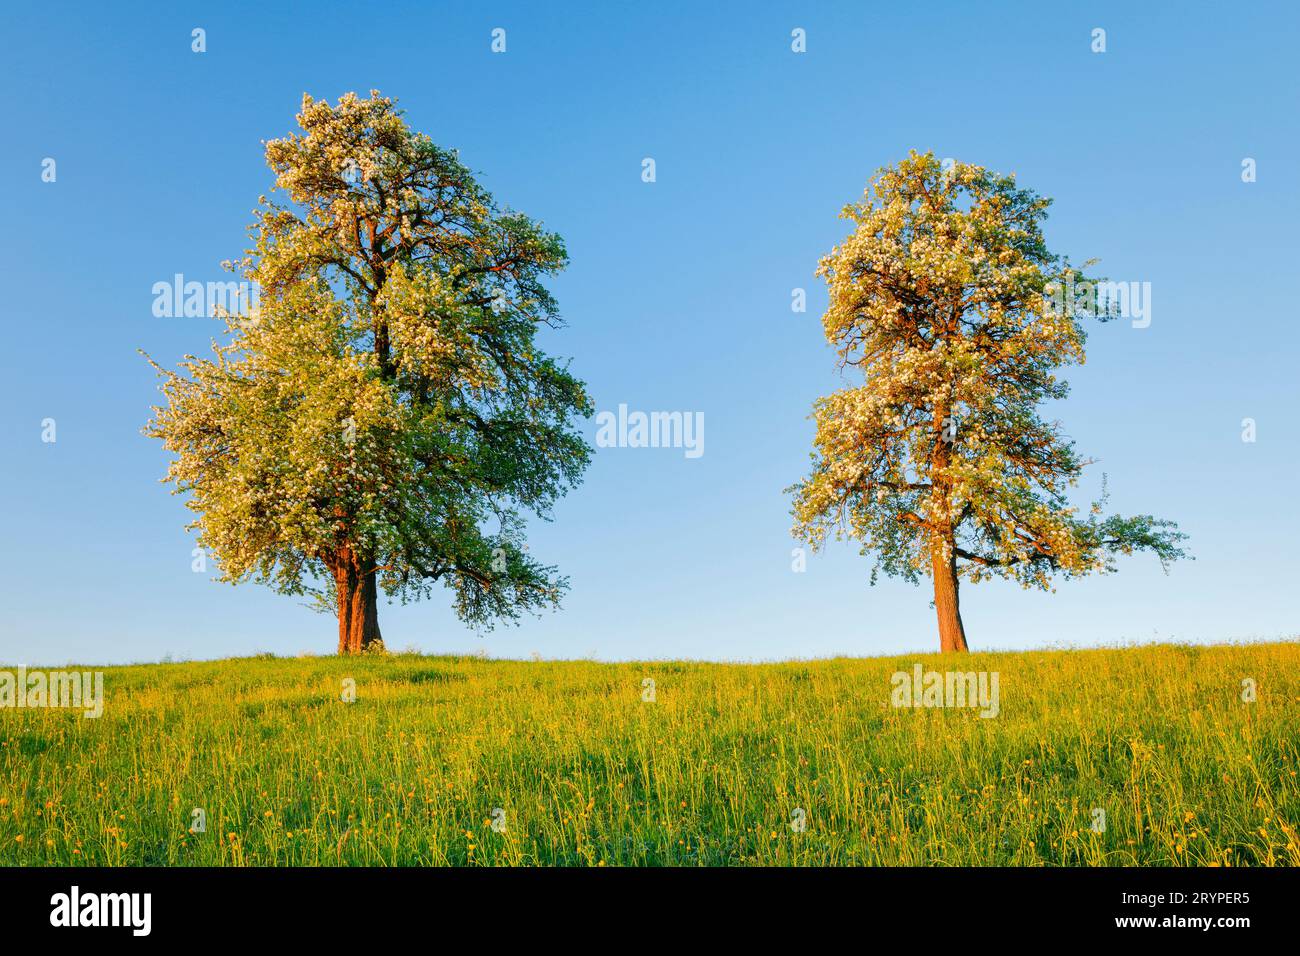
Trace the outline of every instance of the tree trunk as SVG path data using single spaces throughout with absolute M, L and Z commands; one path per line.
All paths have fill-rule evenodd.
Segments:
M 968 648 L 959 609 L 958 585 L 955 544 L 955 526 L 952 515 L 950 468 L 955 431 L 950 431 L 952 407 L 950 394 L 948 400 L 935 406 L 934 413 L 935 442 L 931 457 L 930 543 L 935 602 L 942 653 L 967 652 Z
M 932 573 L 941 647 L 941 652 L 967 652 L 968 648 L 960 614 L 955 554 L 945 547 L 945 543 L 936 537 L 932 545 Z
M 344 546 L 334 570 L 338 603 L 339 640 L 338 651 L 339 655 L 360 653 L 381 640 L 377 614 L 377 587 L 376 572 L 370 564 L 356 556 L 350 547 Z

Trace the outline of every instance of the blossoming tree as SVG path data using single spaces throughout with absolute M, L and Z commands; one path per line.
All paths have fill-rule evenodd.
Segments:
M 915 153 L 879 174 L 861 201 L 843 210 L 855 229 L 818 266 L 830 293 L 822 326 L 844 369 L 857 369 L 865 381 L 817 401 L 811 475 L 794 487 L 794 533 L 817 549 L 831 533 L 856 540 L 877 559 L 871 579 L 880 571 L 915 582 L 925 573 L 932 577 L 941 651 L 967 650 L 958 597 L 959 581 L 1001 576 L 1046 589 L 1054 575 L 1071 576 L 1114 570 L 1114 555 L 1149 549 L 1165 562 L 1184 556 L 1175 524 L 1146 515 L 1102 517 L 1105 494 L 1083 518 L 1066 498 L 1085 465 L 1057 423 L 1043 418 L 1039 405 L 1066 397 L 1068 386 L 1054 374 L 1059 367 L 1084 361 L 1085 318 L 1108 318 L 1107 311 L 1062 301 L 1061 288 L 1087 287 L 1087 277 L 1045 247 L 1041 228 L 1050 201 L 1017 187 L 1013 178 Z
M 560 325 L 556 304 L 542 281 L 568 261 L 562 240 L 522 214 L 502 211 L 453 153 L 408 128 L 393 101 L 373 91 L 368 99 L 345 94 L 336 105 L 304 95 L 298 133 L 266 143 L 266 158 L 288 203 L 261 199 L 251 231 L 253 246 L 234 267 L 260 286 L 260 309 L 250 316 L 225 315 L 226 337 L 210 359 L 187 356 L 177 372 L 159 368 L 165 400 L 145 430 L 175 455 L 166 476 L 197 516 L 193 526 L 228 582 L 255 579 L 287 594 L 313 594 L 337 615 L 340 654 L 380 646 L 377 591 L 405 600 L 428 595 L 438 581 L 450 588 L 461 619 L 483 625 L 558 601 L 568 582 L 526 554 L 524 511 L 547 517 L 556 498 L 578 482 L 591 453 L 573 423 L 593 410 L 582 383 L 534 343 L 538 327 Z

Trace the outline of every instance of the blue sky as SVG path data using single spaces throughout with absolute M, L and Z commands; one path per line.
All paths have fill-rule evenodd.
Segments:
M 498 198 L 564 235 L 573 264 L 553 285 L 569 327 L 544 339 L 589 383 L 599 409 L 703 411 L 706 453 L 692 460 L 676 449 L 599 448 L 585 481 L 532 536 L 532 549 L 572 578 L 563 610 L 479 636 L 457 622 L 446 599 L 379 610 L 389 647 L 521 657 L 769 659 L 930 651 L 938 645 L 928 589 L 891 581 L 868 586 L 869 560 L 840 544 L 792 573 L 788 487 L 808 466 L 811 401 L 842 384 L 819 326 L 826 293 L 812 271 L 847 229 L 837 214 L 877 169 L 915 148 L 1009 172 L 1055 201 L 1047 232 L 1051 247 L 1116 279 L 1152 283 L 1151 326 L 1097 325 L 1060 416 L 1081 450 L 1098 458 L 1078 495 L 1086 503 L 1109 475 L 1112 509 L 1177 519 L 1196 558 L 1164 574 L 1153 557 L 1124 559 L 1116 575 L 1063 583 L 1049 595 L 998 582 L 963 588 L 961 608 L 974 650 L 1165 640 L 1252 640 L 1294 636 L 1297 441 L 1295 268 L 1299 149 L 1294 5 L 1262 2 L 1217 10 L 1169 4 L 571 4 L 350 4 L 313 4 L 304 16 L 272 4 L 7 6 L 0 21 L 0 73 L 7 96 L 0 178 L 5 345 L 0 357 L 0 500 L 5 501 L 0 567 L 0 660 L 16 663 L 108 662 L 334 650 L 335 621 L 259 586 L 218 584 L 192 571 L 188 513 L 161 483 L 165 453 L 139 431 L 159 395 L 138 347 L 170 365 L 183 353 L 207 351 L 215 320 L 153 317 L 151 285 L 174 276 L 221 281 L 220 262 L 241 252 L 257 196 L 271 189 L 260 141 L 290 132 L 303 91 L 331 98 L 376 88 L 399 99 L 412 126 L 455 148 Z M 808 289 L 808 312 L 791 313 L 794 287 Z M 191 52 L 192 28 L 206 29 L 207 53 Z M 642 158 L 656 159 L 657 182 L 641 182 Z M 807 53 L 791 52 L 792 29 L 806 30 Z M 495 27 L 506 29 L 507 52 L 490 52 Z M 41 181 L 43 158 L 57 160 L 57 181 Z M 57 442 L 41 441 L 43 419 L 56 419 Z M 1095 27 L 1106 29 L 1106 53 L 1090 50 Z M 1256 160 L 1257 182 L 1242 183 L 1241 163 Z M 1245 417 L 1256 419 L 1257 441 L 1241 441 Z

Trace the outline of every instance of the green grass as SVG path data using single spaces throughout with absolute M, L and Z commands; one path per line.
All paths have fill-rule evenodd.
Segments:
M 1128 649 L 835 660 L 774 664 L 522 662 L 436 657 L 249 659 L 107 668 L 105 713 L 97 720 L 58 710 L 0 710 L 0 865 L 644 865 L 1299 865 L 1300 643 L 1212 647 L 1158 646 Z M 890 675 L 921 661 L 927 668 L 999 671 L 1001 713 L 991 720 L 957 709 L 897 709 L 890 706 Z M 206 833 L 187 833 L 195 806 L 206 811 Z M 1106 810 L 1105 833 L 1091 832 L 1092 807 Z M 346 677 L 356 680 L 356 703 L 339 700 Z M 1258 682 L 1256 702 L 1241 700 L 1243 678 Z M 504 834 L 487 825 L 497 807 L 506 811 Z M 656 701 L 641 700 L 645 677 L 656 680 Z M 807 814 L 802 833 L 790 826 L 796 808 Z

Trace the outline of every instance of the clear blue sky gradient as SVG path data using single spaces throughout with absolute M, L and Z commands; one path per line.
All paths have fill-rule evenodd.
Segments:
M 1179 520 L 1197 560 L 1163 573 L 1153 557 L 1125 558 L 1117 575 L 1063 583 L 1050 595 L 996 582 L 962 590 L 964 619 L 974 649 L 1277 638 L 1295 634 L 1297 511 L 1295 224 L 1300 213 L 1296 6 L 1284 2 L 1189 8 L 1181 4 L 577 4 L 349 4 L 254 4 L 6 5 L 0 25 L 0 68 L 5 94 L 0 260 L 5 266 L 0 422 L 3 545 L 0 549 L 0 660 L 12 663 L 113 662 L 334 650 L 335 621 L 256 585 L 229 586 L 192 572 L 188 513 L 161 483 L 165 453 L 139 432 L 159 394 L 139 347 L 167 364 L 209 347 L 214 319 L 153 317 L 151 285 L 179 273 L 201 281 L 226 279 L 218 263 L 241 252 L 257 195 L 271 190 L 260 141 L 289 133 L 303 92 L 329 97 L 376 88 L 399 99 L 414 127 L 455 148 L 502 202 L 539 218 L 566 238 L 573 265 L 553 284 L 569 327 L 544 339 L 589 383 L 599 409 L 703 411 L 706 453 L 693 461 L 675 449 L 598 449 L 585 480 L 534 533 L 531 550 L 572 577 L 563 610 L 479 636 L 457 622 L 446 599 L 380 609 L 388 646 L 511 657 L 771 659 L 928 651 L 938 646 L 929 590 L 894 581 L 868 586 L 869 560 L 837 545 L 792 573 L 788 487 L 807 469 L 812 401 L 841 384 L 819 326 L 826 293 L 812 271 L 847 229 L 837 214 L 877 169 L 916 148 L 1005 171 L 1054 200 L 1048 242 L 1077 262 L 1095 255 L 1109 278 L 1152 282 L 1152 325 L 1096 325 L 1060 416 L 1081 450 L 1099 459 L 1077 492 L 1085 504 L 1108 474 L 1113 508 Z M 808 313 L 790 311 L 792 288 L 808 289 Z M 490 52 L 492 28 L 507 29 L 507 53 Z M 1107 53 L 1090 52 L 1092 28 L 1107 29 Z M 207 30 L 207 53 L 191 53 L 191 28 Z M 57 159 L 57 183 L 41 182 L 42 158 Z M 807 30 L 807 54 L 790 51 L 793 28 Z M 1258 182 L 1241 182 L 1242 158 L 1257 160 Z M 57 419 L 57 443 L 41 442 L 43 418 Z M 1241 441 L 1242 418 L 1257 420 L 1258 441 Z M 656 159 L 658 182 L 640 181 L 645 156 Z

